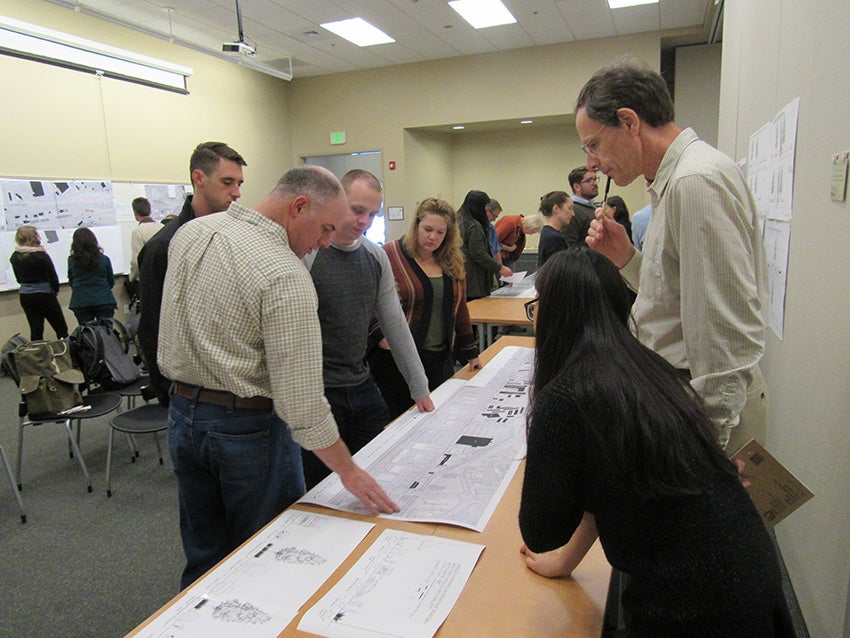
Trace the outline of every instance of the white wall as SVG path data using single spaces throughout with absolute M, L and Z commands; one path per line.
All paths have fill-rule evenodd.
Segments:
M 848 636 L 848 576 L 850 569 L 850 434 L 847 421 L 850 414 L 850 332 L 847 328 L 850 314 L 850 204 L 830 201 L 830 155 L 850 148 L 850 82 L 848 78 L 850 4 L 845 0 L 727 0 L 723 43 L 719 146 L 735 158 L 747 156 L 748 135 L 797 95 L 800 99 L 791 236 L 783 342 L 769 334 L 764 370 L 770 389 L 770 416 L 767 447 L 815 493 L 815 498 L 777 526 L 776 532 L 812 637 Z

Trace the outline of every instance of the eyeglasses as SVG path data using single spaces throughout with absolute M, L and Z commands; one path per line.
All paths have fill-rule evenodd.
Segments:
M 589 184 L 598 183 L 600 178 L 596 177 L 591 177 L 593 178 L 588 178 L 581 181 L 581 183 L 585 183 Z
M 596 145 L 594 141 L 602 131 L 608 124 L 604 124 L 579 148 L 586 154 L 591 157 L 596 157 Z
M 535 298 L 525 303 L 524 305 L 526 316 L 529 321 L 533 322 L 536 311 L 537 306 L 539 299 Z

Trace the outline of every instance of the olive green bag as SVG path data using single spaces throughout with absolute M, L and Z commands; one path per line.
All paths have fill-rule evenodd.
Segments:
M 85 381 L 82 372 L 74 367 L 69 345 L 67 340 L 41 341 L 30 342 L 19 346 L 9 354 L 8 359 L 13 378 L 18 382 L 20 391 L 26 402 L 27 412 L 33 419 L 57 414 L 83 403 L 77 386 Z

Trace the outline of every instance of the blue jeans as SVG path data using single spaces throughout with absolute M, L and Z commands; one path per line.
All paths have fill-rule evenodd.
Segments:
M 168 440 L 171 459 L 177 476 L 181 535 L 187 563 L 181 579 L 181 588 L 187 587 L 272 519 L 303 495 L 304 483 L 299 446 L 293 441 L 288 426 L 271 410 L 234 409 L 195 402 L 179 396 L 172 396 L 169 408 Z
M 356 386 L 325 388 L 325 396 L 330 405 L 342 439 L 348 447 L 352 455 L 381 433 L 390 420 L 388 407 L 373 379 L 369 377 L 366 381 Z M 330 474 L 330 470 L 310 451 L 302 450 L 302 457 L 306 486 L 309 490 Z

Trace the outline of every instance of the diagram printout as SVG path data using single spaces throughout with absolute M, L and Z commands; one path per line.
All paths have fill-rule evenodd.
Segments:
M 385 530 L 378 539 L 346 574 L 316 605 L 306 612 L 298 629 L 333 638 L 370 638 L 374 636 L 408 638 L 430 638 L 445 620 L 458 598 L 485 546 L 429 536 L 417 535 L 394 530 Z
M 243 638 L 246 634 L 256 638 L 271 638 L 279 635 L 297 614 L 298 610 L 366 536 L 374 524 L 288 509 L 258 535 L 207 576 L 196 582 L 184 596 L 138 634 L 142 638 L 208 638 Z
M 446 523 L 482 531 L 525 454 L 525 435 L 528 394 L 532 370 L 533 350 L 529 348 L 506 347 L 469 382 L 447 386 L 455 391 L 430 413 L 407 412 L 355 456 L 356 461 L 374 477 L 400 507 L 400 512 L 385 517 L 408 521 Z M 300 501 L 351 512 L 367 514 L 360 502 L 345 490 L 336 474 L 330 476 L 305 495 Z
M 0 179 L 0 192 L 2 190 L 4 218 L 6 229 L 11 231 L 26 223 L 40 228 L 63 229 L 75 229 L 81 226 L 102 226 L 115 224 L 115 214 L 113 202 L 111 181 L 105 180 L 34 180 Z

